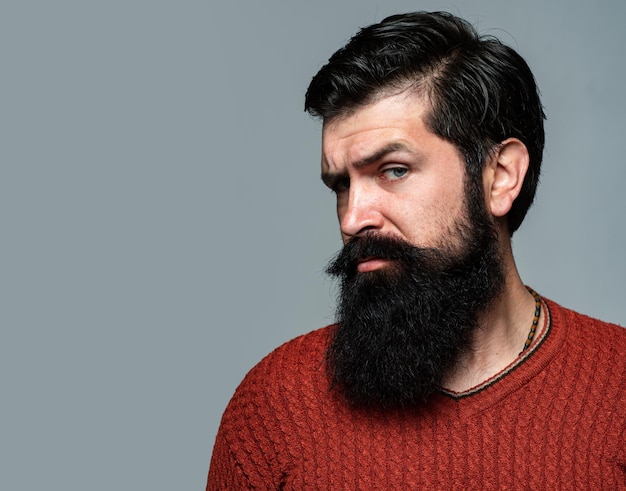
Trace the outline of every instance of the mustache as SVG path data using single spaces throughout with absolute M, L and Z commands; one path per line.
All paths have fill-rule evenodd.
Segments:
M 345 244 L 341 250 L 337 253 L 328 265 L 325 271 L 329 276 L 340 277 L 356 275 L 358 263 L 367 258 L 375 258 L 394 261 L 401 263 L 419 265 L 422 269 L 431 270 L 433 265 L 443 263 L 444 256 L 439 249 L 431 248 L 417 247 L 402 239 L 396 237 L 383 235 L 376 233 L 370 233 L 355 237 Z

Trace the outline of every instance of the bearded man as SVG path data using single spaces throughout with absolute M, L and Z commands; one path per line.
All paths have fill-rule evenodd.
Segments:
M 543 111 L 532 73 L 520 55 L 494 38 L 479 36 L 468 23 L 447 13 L 420 12 L 390 17 L 359 32 L 314 76 L 306 95 L 305 109 L 323 120 L 322 180 L 335 194 L 344 247 L 326 269 L 340 284 L 336 324 L 293 339 L 270 354 L 245 377 L 224 414 L 214 448 L 207 489 L 368 489 L 614 489 L 626 487 L 626 330 L 567 310 L 526 287 L 517 272 L 510 239 L 522 222 L 535 196 L 544 144 Z

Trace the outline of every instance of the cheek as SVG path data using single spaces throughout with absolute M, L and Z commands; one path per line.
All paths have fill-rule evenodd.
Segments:
M 435 196 L 431 196 L 427 199 L 423 196 L 419 199 L 413 199 L 389 214 L 395 216 L 395 225 L 410 243 L 421 247 L 439 246 L 445 238 L 454 227 L 458 220 L 464 216 L 464 212 L 458 201 L 445 193 Z

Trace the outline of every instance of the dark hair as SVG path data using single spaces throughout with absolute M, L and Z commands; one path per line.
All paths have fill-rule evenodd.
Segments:
M 431 131 L 456 146 L 465 159 L 469 178 L 475 180 L 480 176 L 487 156 L 506 138 L 516 137 L 528 148 L 530 163 L 521 191 L 507 217 L 510 235 L 517 230 L 533 201 L 539 177 L 544 144 L 543 122 L 545 117 L 534 78 L 527 64 L 517 52 L 492 36 L 482 36 L 466 21 L 445 12 L 417 12 L 387 17 L 380 23 L 362 29 L 342 48 L 337 51 L 313 78 L 306 93 L 305 110 L 328 121 L 368 104 L 392 91 L 413 87 L 425 94 L 432 108 L 425 123 Z

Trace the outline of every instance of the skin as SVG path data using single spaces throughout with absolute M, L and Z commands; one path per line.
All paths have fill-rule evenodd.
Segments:
M 431 132 L 423 122 L 430 108 L 427 100 L 414 91 L 406 90 L 392 95 L 382 95 L 370 104 L 325 123 L 322 136 L 322 181 L 336 193 L 338 216 L 342 239 L 346 243 L 354 237 L 370 232 L 398 237 L 420 247 L 435 247 L 457 250 L 461 247 L 454 225 L 467 220 L 464 186 L 465 180 L 465 163 L 457 149 L 450 143 Z M 496 223 L 505 274 L 505 286 L 502 293 L 480 320 L 481 329 L 476 331 L 472 350 L 464 353 L 443 384 L 447 389 L 457 392 L 467 391 L 500 372 L 517 359 L 526 338 L 534 314 L 534 300 L 524 286 L 515 265 L 505 218 L 520 190 L 528 165 L 528 150 L 519 140 L 512 138 L 504 141 L 487 160 L 483 173 L 486 208 Z M 364 273 L 389 266 L 388 261 L 380 258 L 362 258 L 358 271 Z M 543 326 L 543 313 L 539 325 Z

